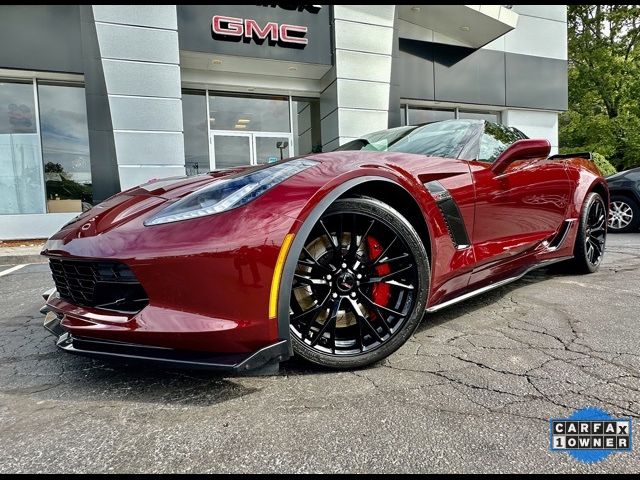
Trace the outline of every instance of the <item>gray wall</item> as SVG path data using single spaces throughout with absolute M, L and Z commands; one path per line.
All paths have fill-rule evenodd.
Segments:
M 397 62 L 394 66 L 400 77 L 400 94 L 401 98 L 538 109 L 563 110 L 567 109 L 567 61 L 558 59 L 533 56 L 486 49 L 473 50 L 463 47 L 404 39 L 400 39 L 400 54 Z
M 409 99 L 543 110 L 567 110 L 567 42 L 566 5 L 513 5 L 513 11 L 519 14 L 517 28 L 477 50 L 446 43 L 440 35 L 438 42 L 432 41 L 437 37 L 436 32 L 402 21 L 402 28 L 396 28 L 396 34 L 399 39 L 399 55 L 394 60 L 392 77 L 397 76 L 401 97 Z M 397 118 L 390 114 L 390 125 L 398 125 Z
M 0 5 L 0 67 L 5 68 L 74 73 L 83 73 L 83 68 L 79 5 Z

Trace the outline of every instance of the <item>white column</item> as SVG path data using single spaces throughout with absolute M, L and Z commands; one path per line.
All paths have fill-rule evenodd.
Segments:
M 328 151 L 339 145 L 370 132 L 387 128 L 388 116 L 395 5 L 334 5 L 335 67 L 323 78 L 323 83 L 326 87 L 321 95 L 321 125 L 323 150 Z
M 152 179 L 185 174 L 180 72 L 176 5 L 92 5 L 111 116 L 121 189 L 126 189 Z
M 502 114 L 502 123 L 519 129 L 530 138 L 544 138 L 550 141 L 552 147 L 551 154 L 558 153 L 558 112 L 526 110 L 511 110 L 505 110 Z

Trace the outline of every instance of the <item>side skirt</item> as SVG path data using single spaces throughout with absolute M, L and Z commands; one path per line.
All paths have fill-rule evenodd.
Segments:
M 477 289 L 466 293 L 460 296 L 442 303 L 433 306 L 426 309 L 426 312 L 431 313 L 435 312 L 468 299 L 500 287 L 516 281 L 520 279 L 530 272 L 536 269 L 548 266 L 552 264 L 572 259 L 574 256 L 565 256 L 567 257 L 562 257 L 543 261 L 528 268 L 520 274 Z

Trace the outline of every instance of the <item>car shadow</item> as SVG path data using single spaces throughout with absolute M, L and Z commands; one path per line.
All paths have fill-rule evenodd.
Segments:
M 560 263 L 541 268 L 530 272 L 520 279 L 511 283 L 471 298 L 437 312 L 425 314 L 415 333 L 425 332 L 454 320 L 465 314 L 471 313 L 479 309 L 491 306 L 508 296 L 512 292 L 528 284 L 538 283 L 565 276 L 570 276 L 575 274 L 566 271 L 566 267 Z M 294 357 L 281 365 L 281 373 L 292 375 L 335 373 L 335 370 L 318 366 L 298 357 Z M 365 370 L 375 368 L 383 361 L 361 368 Z
M 30 351 L 5 351 L 0 360 L 0 394 L 34 400 L 91 402 L 97 399 L 101 402 L 127 402 L 166 405 L 209 406 L 240 398 L 256 392 L 259 388 L 245 382 L 238 382 L 229 377 L 214 375 L 210 371 L 160 368 L 147 364 L 104 361 L 63 353 L 54 346 L 54 337 L 47 335 L 41 327 L 42 320 L 34 316 L 26 325 L 32 336 L 29 342 Z

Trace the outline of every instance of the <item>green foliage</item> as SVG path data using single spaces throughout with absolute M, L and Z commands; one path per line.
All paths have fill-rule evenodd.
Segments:
M 594 151 L 593 156 L 593 160 L 603 176 L 607 176 L 612 175 L 616 172 L 616 168 L 602 155 Z
M 92 199 L 92 190 L 91 185 L 84 185 L 67 178 L 61 175 L 59 180 L 47 180 L 46 182 L 47 194 L 49 198 L 70 199 L 80 199 L 83 201 L 91 203 Z
M 45 173 L 62 173 L 65 171 L 60 163 L 47 162 L 44 169 Z
M 640 165 L 640 5 L 568 5 L 569 90 L 569 110 L 560 115 L 559 128 L 561 151 L 567 152 L 579 150 L 597 152 L 607 157 L 619 170 Z

